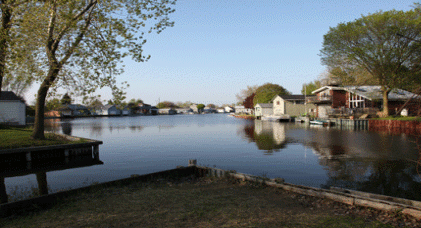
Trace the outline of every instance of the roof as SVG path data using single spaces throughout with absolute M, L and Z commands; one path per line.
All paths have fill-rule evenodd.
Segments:
M 19 101 L 24 102 L 21 98 L 17 96 L 14 92 L 10 91 L 2 91 L 0 95 L 0 100 L 5 101 Z
M 259 105 L 260 107 L 265 108 L 273 108 L 273 104 L 271 103 L 257 103 L 255 106 Z
M 343 90 L 360 96 L 370 100 L 383 100 L 382 95 L 381 86 L 377 85 L 366 85 L 364 86 L 345 86 L 341 87 L 329 86 L 324 86 L 312 92 L 313 93 L 317 93 L 327 89 L 338 90 Z M 388 99 L 392 101 L 393 100 L 406 100 L 414 96 L 416 96 L 416 94 L 400 89 L 393 89 L 388 95 Z
M 67 104 L 69 105 L 65 105 L 61 108 L 59 109 L 62 110 L 87 110 L 88 108 L 86 106 L 78 104 Z
M 276 95 L 275 97 L 271 99 L 271 101 L 272 103 L 274 99 L 279 96 L 280 97 L 284 100 L 300 100 L 304 101 L 306 97 L 312 97 L 315 95 Z
M 381 86 L 344 86 L 345 90 L 346 90 L 351 93 L 362 96 L 363 97 L 370 100 L 381 100 L 383 99 L 382 95 Z M 392 89 L 392 90 L 388 95 L 388 99 L 391 100 L 405 100 L 409 99 L 414 96 L 418 96 L 417 95 L 411 92 L 400 89 Z
M 282 99 L 287 100 L 305 100 L 306 97 L 312 97 L 315 95 L 279 95 Z

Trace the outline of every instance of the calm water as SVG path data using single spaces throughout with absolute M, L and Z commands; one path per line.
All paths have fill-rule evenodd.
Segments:
M 64 188 L 85 186 L 95 182 L 102 182 L 128 177 L 133 174 L 144 174 L 174 168 L 179 165 L 187 165 L 189 159 L 197 159 L 199 164 L 256 175 L 263 175 L 271 178 L 281 177 L 290 183 L 325 188 L 331 186 L 335 186 L 420 200 L 421 180 L 416 168 L 418 152 L 410 137 L 403 135 L 390 135 L 371 132 L 329 129 L 321 127 L 308 127 L 303 124 L 251 121 L 229 117 L 225 114 L 210 114 L 206 115 L 190 115 L 90 118 L 49 121 L 47 129 L 66 134 L 100 140 L 104 142 L 100 147 L 100 159 L 104 164 L 95 166 L 48 172 L 47 181 L 51 192 Z M 35 174 L 26 176 L 6 178 L 6 184 L 8 192 L 17 187 L 37 186 Z

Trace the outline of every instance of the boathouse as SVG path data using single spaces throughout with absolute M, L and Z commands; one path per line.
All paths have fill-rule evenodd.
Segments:
M 260 119 L 262 116 L 266 116 L 273 115 L 273 104 L 271 103 L 258 103 L 254 106 L 255 110 L 255 114 L 256 118 Z

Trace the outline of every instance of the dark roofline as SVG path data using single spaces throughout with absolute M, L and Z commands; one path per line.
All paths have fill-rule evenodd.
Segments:
M 24 103 L 25 103 L 25 101 L 14 93 L 15 92 L 9 91 L 2 91 L 0 94 L 0 100 L 3 101 L 20 101 Z

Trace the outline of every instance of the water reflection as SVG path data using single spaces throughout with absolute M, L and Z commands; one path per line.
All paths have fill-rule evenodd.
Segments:
M 265 151 L 264 153 L 269 155 L 275 153 L 273 152 L 278 152 L 285 147 L 287 143 L 287 139 L 285 134 L 286 130 L 286 125 L 279 122 L 273 122 L 267 121 L 255 120 L 254 123 L 252 122 L 245 125 L 242 132 L 239 133 L 243 135 L 243 138 L 246 138 L 250 142 L 255 142 L 257 147 L 261 150 Z
M 421 200 L 421 178 L 417 171 L 417 162 L 419 154 L 413 137 L 406 135 L 395 135 L 358 131 L 321 128 L 312 128 L 306 125 L 300 125 L 276 122 L 256 121 L 252 124 L 244 125 L 241 136 L 250 142 L 254 142 L 259 149 L 264 151 L 264 154 L 272 154 L 286 149 L 286 144 L 300 144 L 310 149 L 317 158 L 319 165 L 323 167 L 329 179 L 319 187 L 326 188 L 332 186 L 352 189 L 386 195 L 418 200 Z
M 4 203 L 8 202 L 8 198 L 6 191 L 5 178 L 11 178 L 19 176 L 23 176 L 32 174 L 36 174 L 36 177 L 38 185 L 38 195 L 44 195 L 49 193 L 47 181 L 47 172 L 85 167 L 96 165 L 101 165 L 104 163 L 98 159 L 93 157 L 92 151 L 84 151 L 78 154 L 79 155 L 64 156 L 64 153 L 58 153 L 58 151 L 49 152 L 48 150 L 47 155 L 42 152 L 33 153 L 34 159 L 28 163 L 25 158 L 25 153 L 3 154 L 0 157 L 0 203 Z

